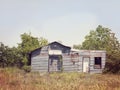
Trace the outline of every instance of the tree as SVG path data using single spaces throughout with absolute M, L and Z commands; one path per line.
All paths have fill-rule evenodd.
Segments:
M 79 44 L 77 45 L 73 45 L 73 48 L 76 49 L 80 50 L 81 49 L 81 45 Z
M 48 44 L 48 40 L 42 37 L 40 37 L 39 40 L 39 47 L 40 47 L 44 46 Z
M 3 43 L 1 41 L 0 46 L 0 66 L 4 68 L 5 62 L 5 47 Z
M 105 72 L 109 72 L 116 73 L 120 72 L 120 55 L 119 57 L 120 53 L 120 46 L 119 42 L 115 36 L 115 34 L 111 32 L 113 31 L 109 30 L 111 29 L 105 28 L 99 25 L 96 29 L 97 30 L 94 30 L 90 31 L 89 36 L 88 34 L 85 38 L 85 40 L 82 44 L 82 49 L 86 49 L 97 50 L 106 50 L 107 52 L 107 60 L 105 70 Z
M 25 34 L 21 34 L 21 40 L 22 42 L 18 44 L 18 47 L 14 47 L 10 48 L 11 47 L 6 46 L 2 43 L 0 43 L 0 67 L 4 67 L 2 68 L 7 67 L 16 66 L 20 68 L 25 65 L 28 65 L 30 63 L 29 60 L 29 53 L 33 50 L 39 47 L 41 47 L 48 44 L 48 41 L 44 38 L 42 38 L 42 37 L 38 39 L 37 37 L 34 37 L 30 34 L 32 33 L 23 33 Z
M 23 66 L 24 65 L 28 65 L 29 61 L 28 63 L 29 55 L 28 54 L 33 50 L 39 47 L 41 47 L 48 44 L 48 41 L 44 38 L 41 37 L 40 39 L 36 37 L 34 37 L 30 34 L 32 33 L 23 33 L 25 34 L 21 34 L 21 40 L 22 42 L 18 44 L 18 48 L 21 53 L 23 61 L 22 59 Z
M 94 30 L 90 31 L 89 36 L 88 34 L 85 38 L 85 40 L 82 44 L 82 48 L 85 49 L 91 49 L 96 50 L 94 49 L 101 50 L 106 49 L 106 45 L 109 43 L 110 37 L 110 32 L 111 30 L 107 28 L 103 28 L 103 27 L 99 25 L 96 29 L 94 32 Z
M 22 60 L 17 48 L 15 47 L 9 48 L 11 47 L 5 46 L 2 42 L 0 48 L 1 53 L 0 58 L 0 67 L 4 67 L 2 68 L 7 67 L 15 66 L 19 67 L 20 65 L 20 61 Z

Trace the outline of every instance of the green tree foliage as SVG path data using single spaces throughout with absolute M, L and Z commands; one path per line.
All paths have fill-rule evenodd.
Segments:
M 48 44 L 48 40 L 42 37 L 40 37 L 39 40 L 39 47 L 40 47 L 44 46 Z
M 22 59 L 20 54 L 19 53 L 17 48 L 15 47 L 9 48 L 11 47 L 6 46 L 2 43 L 0 47 L 1 54 L 0 55 L 0 67 L 6 67 L 15 66 L 20 67 L 21 62 L 20 64 L 20 62 Z
M 32 33 L 23 33 L 25 34 L 21 34 L 21 40 L 22 42 L 18 44 L 18 48 L 22 55 L 22 59 L 23 57 L 22 61 L 23 65 L 26 65 L 30 63 L 28 60 L 29 60 L 29 53 L 33 50 L 39 47 L 41 47 L 48 44 L 48 41 L 46 39 L 41 37 L 41 38 L 34 37 L 30 34 Z
M 120 73 L 120 55 L 119 57 L 120 53 L 120 46 L 119 42 L 115 36 L 115 34 L 111 32 L 111 30 L 107 28 L 105 28 L 99 25 L 96 29 L 97 30 L 94 30 L 90 31 L 89 36 L 88 34 L 85 38 L 85 40 L 82 44 L 82 49 L 98 50 L 106 50 L 107 52 L 107 60 L 105 70 L 105 72 L 118 73 Z
M 21 43 L 18 44 L 18 47 L 14 47 L 10 48 L 11 47 L 5 46 L 2 42 L 0 45 L 0 67 L 8 67 L 15 66 L 21 68 L 22 68 L 22 66 L 28 67 L 26 66 L 30 63 L 29 60 L 29 53 L 33 50 L 39 47 L 41 47 L 48 44 L 48 41 L 44 38 L 40 37 L 42 38 L 33 37 L 31 34 L 32 33 L 23 33 L 25 34 L 21 34 Z
M 73 48 L 76 49 L 80 50 L 81 49 L 81 45 L 80 44 L 78 45 L 73 45 Z
M 107 28 L 103 28 L 103 27 L 99 25 L 96 29 L 94 32 L 94 30 L 90 31 L 89 36 L 88 34 L 85 38 L 85 40 L 82 44 L 82 48 L 84 49 L 88 49 L 97 50 L 95 49 L 100 50 L 106 49 L 107 44 L 109 43 L 110 37 L 110 32 L 111 30 Z
M 31 33 L 27 34 L 28 33 L 23 33 L 25 34 L 21 34 L 21 41 L 22 41 L 19 45 L 18 43 L 18 47 L 21 51 L 24 56 L 27 55 L 25 54 L 39 47 L 39 43 L 38 38 L 36 38 L 32 36 L 31 37 Z

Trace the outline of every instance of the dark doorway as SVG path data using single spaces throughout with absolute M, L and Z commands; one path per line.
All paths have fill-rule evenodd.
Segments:
M 49 57 L 49 61 L 48 70 L 49 72 L 60 71 L 62 70 L 62 56 L 60 55 L 50 55 Z

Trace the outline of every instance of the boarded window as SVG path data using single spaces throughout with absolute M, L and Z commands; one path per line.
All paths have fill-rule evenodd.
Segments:
M 94 61 L 95 59 L 94 64 L 94 68 L 97 69 L 101 69 L 101 57 L 95 57 Z

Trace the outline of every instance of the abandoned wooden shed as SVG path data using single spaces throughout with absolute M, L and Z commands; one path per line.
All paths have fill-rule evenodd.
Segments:
M 32 71 L 47 72 L 51 72 L 60 71 L 67 72 L 71 72 L 75 71 L 76 72 L 97 73 L 102 73 L 102 71 L 105 65 L 106 53 L 105 51 L 95 50 L 83 50 L 77 51 L 70 48 L 72 47 L 69 47 L 57 42 L 53 42 L 49 44 L 40 48 L 34 50 L 30 53 L 31 63 L 31 69 Z

